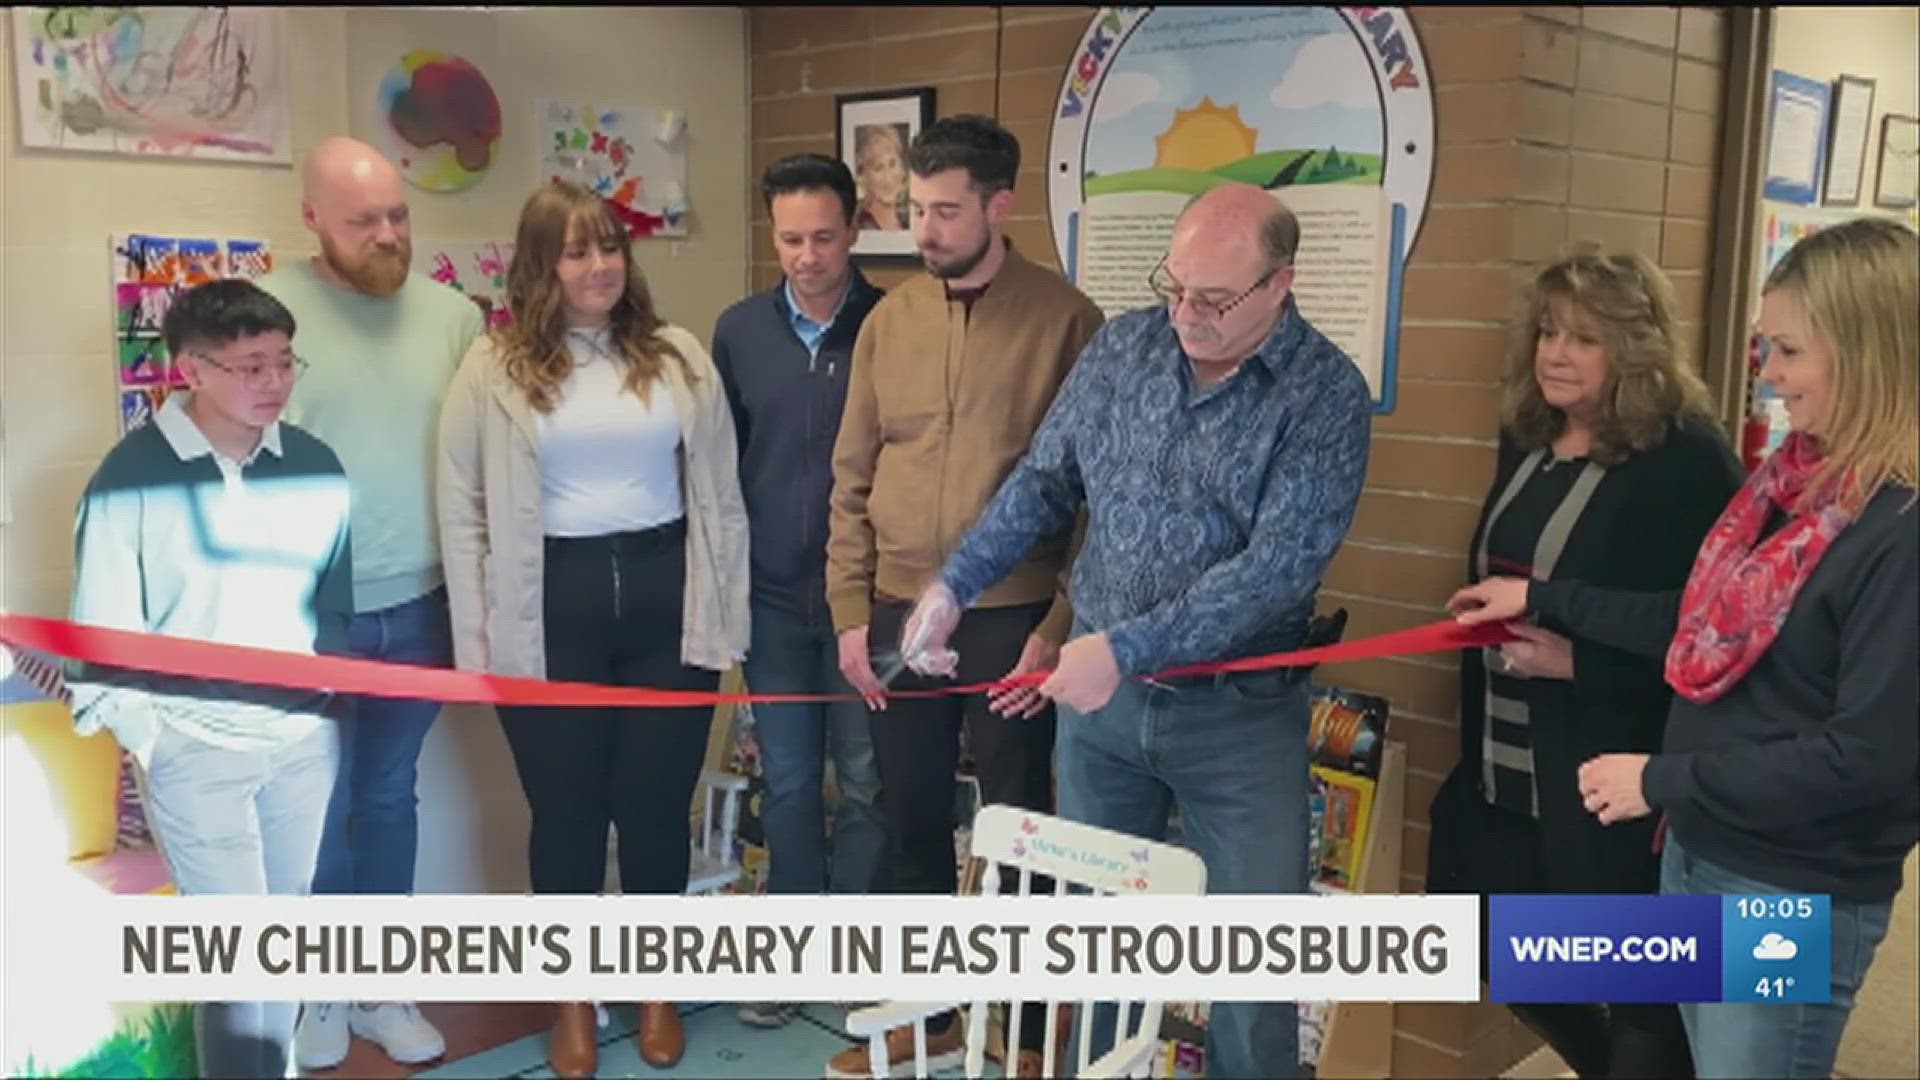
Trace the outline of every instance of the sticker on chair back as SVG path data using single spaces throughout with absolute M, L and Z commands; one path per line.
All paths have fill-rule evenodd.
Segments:
M 1148 861 L 1151 848 L 1143 844 L 1120 853 L 1094 850 L 1061 842 L 1044 835 L 1040 823 L 1031 817 L 1024 817 L 1012 845 L 1012 854 L 1024 865 L 1036 871 L 1119 892 L 1145 892 L 1150 884 Z

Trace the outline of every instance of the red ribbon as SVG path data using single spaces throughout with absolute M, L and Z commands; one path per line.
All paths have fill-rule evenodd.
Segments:
M 604 707 L 659 707 L 852 700 L 858 695 L 724 693 L 607 686 L 507 676 L 342 657 L 318 656 L 99 627 L 33 616 L 0 614 L 0 642 L 63 657 L 112 667 L 265 686 L 468 704 Z M 1156 673 L 1155 680 L 1410 655 L 1502 644 L 1515 638 L 1501 623 L 1467 627 L 1445 619 L 1432 624 L 1352 642 L 1217 663 L 1196 664 Z M 1012 679 L 918 691 L 887 691 L 890 698 L 964 695 L 1043 683 L 1050 672 L 1043 671 Z

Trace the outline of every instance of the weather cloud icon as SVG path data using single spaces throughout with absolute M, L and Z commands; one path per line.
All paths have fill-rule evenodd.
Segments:
M 1752 954 L 1755 960 L 1775 960 L 1782 961 L 1795 959 L 1798 949 L 1795 942 L 1778 933 L 1771 932 L 1764 935 L 1760 942 L 1754 947 Z

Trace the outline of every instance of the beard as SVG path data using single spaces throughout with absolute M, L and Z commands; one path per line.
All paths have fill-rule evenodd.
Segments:
M 978 267 L 990 250 L 993 239 L 991 231 L 986 231 L 976 248 L 970 252 L 952 257 L 943 262 L 938 260 L 923 248 L 921 254 L 926 268 L 935 277 L 944 280 L 962 279 Z
M 323 234 L 320 238 L 323 259 L 343 279 L 359 291 L 383 299 L 395 295 L 404 284 L 410 271 L 411 253 L 410 240 L 400 238 L 393 247 L 385 248 L 371 242 L 363 245 L 359 252 L 349 255 L 334 244 L 330 238 Z

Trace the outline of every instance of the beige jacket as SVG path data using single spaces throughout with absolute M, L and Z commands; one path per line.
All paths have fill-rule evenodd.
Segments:
M 1023 455 L 1076 358 L 1102 323 L 1101 310 L 1060 275 L 1025 258 L 1009 246 L 1005 261 L 971 311 L 948 297 L 944 282 L 923 271 L 889 290 L 863 323 L 854 350 L 846 402 L 834 450 L 826 576 L 829 605 L 837 632 L 868 623 L 874 593 L 914 600 L 933 579 Z M 1013 571 L 979 597 L 978 606 L 989 608 L 1054 601 L 1036 634 L 1059 645 L 1070 630 L 1072 614 L 1064 587 L 1075 544 L 1065 537 L 1042 540 Z
M 534 412 L 524 393 L 508 380 L 489 335 L 476 338 L 449 388 L 440 419 L 436 499 L 457 667 L 506 675 L 545 678 L 543 610 L 544 537 Z M 679 365 L 669 362 L 664 368 L 681 426 L 680 468 L 688 525 L 681 661 L 687 665 L 723 672 L 743 657 L 749 641 L 747 519 L 737 476 L 737 443 L 731 415 L 717 370 L 698 340 L 682 328 L 667 326 L 660 335 L 685 357 L 697 380 L 690 386 Z

